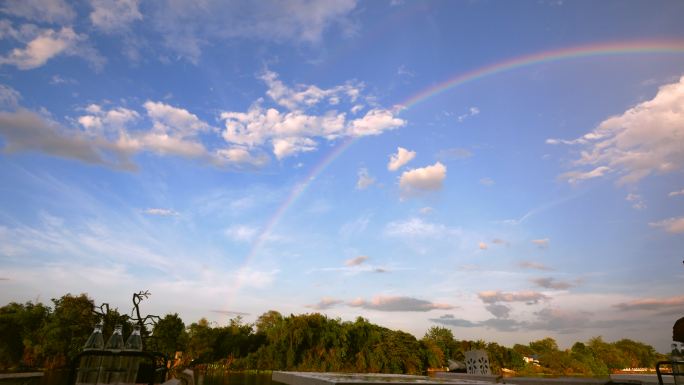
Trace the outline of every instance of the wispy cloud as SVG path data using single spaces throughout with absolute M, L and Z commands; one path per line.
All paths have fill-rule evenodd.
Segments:
M 176 211 L 171 209 L 165 208 L 148 208 L 144 210 L 143 209 L 143 213 L 148 215 L 157 216 L 167 217 L 170 216 L 176 216 L 181 215 Z
M 657 222 L 653 222 L 649 223 L 650 226 L 655 227 L 662 228 L 671 233 L 684 233 L 684 217 L 680 217 L 676 218 L 671 218 L 663 220 Z
M 540 248 L 546 248 L 549 246 L 550 240 L 549 238 L 546 238 L 542 239 L 537 239 L 531 240 L 532 243 L 536 245 Z
M 561 281 L 551 277 L 542 277 L 538 278 L 534 278 L 529 280 L 538 286 L 549 289 L 559 290 L 563 290 L 568 289 L 575 286 L 575 284 L 570 282 L 565 281 Z
M 342 300 L 332 298 L 328 297 L 324 297 L 316 304 L 310 305 L 306 305 L 307 308 L 311 308 L 317 310 L 325 310 L 336 306 L 344 303 L 344 301 Z
M 369 259 L 367 256 L 361 255 L 354 258 L 349 259 L 345 261 L 345 265 L 348 266 L 357 266 L 362 264 Z
M 535 262 L 529 261 L 522 261 L 518 263 L 518 266 L 525 269 L 534 269 L 538 270 L 547 271 L 553 270 L 553 269 L 543 264 Z
M 446 304 L 440 304 L 416 298 L 399 296 L 395 297 L 391 296 L 378 296 L 369 301 L 362 299 L 358 299 L 348 302 L 348 305 L 354 307 L 360 307 L 365 309 L 389 312 L 425 312 L 433 310 L 444 310 L 453 309 L 454 306 Z
M 549 298 L 542 293 L 533 291 L 509 292 L 504 292 L 496 290 L 497 291 L 483 291 L 478 293 L 478 297 L 485 303 L 510 302 L 524 302 L 528 304 L 535 304 L 542 300 L 546 300 Z
M 637 299 L 627 302 L 619 303 L 613 306 L 616 308 L 623 311 L 630 311 L 641 310 L 663 312 L 668 312 L 672 310 L 681 310 L 684 306 L 684 296 L 674 296 L 676 297 L 660 298 L 649 298 Z
M 684 189 L 676 191 L 674 191 L 670 192 L 668 195 L 669 197 L 684 196 Z

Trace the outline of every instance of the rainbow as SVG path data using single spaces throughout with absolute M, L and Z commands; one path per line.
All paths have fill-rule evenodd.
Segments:
M 654 54 L 684 54 L 684 40 L 661 40 L 617 42 L 608 42 L 570 47 L 539 52 L 513 58 L 491 64 L 466 72 L 457 74 L 440 83 L 426 88 L 412 95 L 395 106 L 394 111 L 399 113 L 440 94 L 469 82 L 516 69 L 539 64 L 579 58 L 621 55 Z M 330 164 L 360 138 L 348 138 L 329 153 L 298 183 L 294 187 L 263 228 L 255 240 L 239 271 L 245 271 L 256 256 L 271 233 L 290 207 L 302 196 L 308 187 Z M 242 285 L 241 279 L 237 279 L 236 284 L 229 294 L 229 298 L 236 294 Z

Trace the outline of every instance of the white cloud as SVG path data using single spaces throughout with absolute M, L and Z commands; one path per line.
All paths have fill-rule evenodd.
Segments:
M 233 225 L 225 230 L 225 234 L 230 238 L 235 241 L 242 242 L 250 242 L 255 238 L 258 233 L 258 228 L 252 226 L 244 225 Z
M 479 108 L 475 107 L 470 107 L 467 113 L 461 115 L 457 117 L 458 122 L 460 123 L 464 121 L 468 118 L 478 115 L 480 112 Z
M 395 129 L 405 125 L 406 121 L 395 116 L 395 112 L 390 110 L 378 108 L 375 108 L 368 111 L 364 117 L 350 121 L 348 129 L 348 134 L 352 136 L 364 136 L 379 135 L 386 131 Z
M 148 115 L 153 120 L 153 130 L 166 133 L 175 133 L 182 138 L 194 136 L 204 131 L 208 131 L 210 127 L 208 124 L 202 121 L 195 115 L 184 109 L 171 106 L 162 102 L 158 102 L 147 101 L 143 105 L 146 110 Z
M 93 9 L 89 17 L 92 24 L 99 29 L 108 32 L 120 31 L 126 29 L 131 22 L 144 19 L 139 10 L 139 0 L 90 0 L 90 4 Z
M 274 154 L 279 160 L 301 152 L 312 151 L 318 148 L 317 139 L 334 140 L 341 137 L 350 137 L 380 134 L 387 130 L 391 130 L 406 125 L 405 121 L 396 117 L 395 112 L 379 108 L 370 109 L 363 117 L 347 120 L 347 113 L 332 109 L 321 113 L 314 107 L 318 104 L 328 100 L 332 97 L 339 98 L 346 97 L 350 103 L 359 97 L 362 88 L 347 84 L 326 90 L 315 86 L 298 85 L 295 90 L 287 87 L 277 78 L 277 74 L 268 71 L 261 77 L 268 85 L 267 95 L 277 103 L 290 110 L 283 113 L 275 108 L 264 108 L 262 99 L 257 100 L 246 112 L 228 111 L 219 114 L 225 127 L 222 133 L 223 138 L 230 144 L 245 146 L 249 148 L 262 147 L 267 144 L 271 145 Z M 310 109 L 316 110 L 315 114 L 306 111 Z
M 435 211 L 434 210 L 432 207 L 426 206 L 427 207 L 423 207 L 419 210 L 420 214 L 426 215 L 430 214 Z
M 66 24 L 72 22 L 76 16 L 76 14 L 69 4 L 63 0 L 26 0 L 14 1 L 11 0 L 7 1 L 3 1 L 0 7 L 0 12 L 34 21 L 61 24 Z
M 363 264 L 369 258 L 366 256 L 362 255 L 354 258 L 349 259 L 345 261 L 345 265 L 348 266 L 357 266 Z
M 410 297 L 378 296 L 369 301 L 358 299 L 348 302 L 348 305 L 354 307 L 359 307 L 372 310 L 391 312 L 424 312 L 434 310 L 443 310 L 454 309 L 453 305 L 433 303 L 428 301 Z
M 449 235 L 456 235 L 460 233 L 460 230 L 447 227 L 441 224 L 436 224 L 427 222 L 419 218 L 411 218 L 411 219 L 404 221 L 391 222 L 387 224 L 384 231 L 386 235 L 395 237 L 426 238 L 437 238 Z
M 76 33 L 71 27 L 64 27 L 59 30 L 46 29 L 42 30 L 25 29 L 19 32 L 15 31 L 10 31 L 15 37 L 21 40 L 27 40 L 25 48 L 14 48 L 7 54 L 0 57 L 0 65 L 11 65 L 15 66 L 21 70 L 28 70 L 41 67 L 51 59 L 59 55 L 81 56 L 92 63 L 97 68 L 101 67 L 104 61 L 90 46 L 86 44 L 87 37 Z M 25 39 L 29 35 L 33 36 L 29 39 Z
M 396 171 L 400 168 L 405 165 L 413 159 L 416 155 L 416 151 L 411 151 L 401 147 L 398 147 L 396 153 L 390 156 L 390 160 L 387 166 L 389 171 Z
M 649 223 L 650 226 L 664 228 L 667 232 L 674 233 L 684 233 L 684 217 L 680 217 L 678 218 L 671 218 L 663 220 L 656 222 Z
M 677 191 L 673 191 L 668 194 L 669 197 L 682 196 L 684 196 L 684 189 Z
M 549 238 L 545 238 L 543 239 L 539 239 L 531 240 L 531 242 L 541 248 L 547 248 L 550 242 L 550 240 Z
M 579 166 L 595 167 L 593 172 L 573 171 L 564 175 L 569 181 L 604 176 L 608 170 L 616 172 L 620 175 L 619 183 L 634 183 L 649 175 L 670 172 L 682 169 L 684 165 L 684 111 L 681 107 L 684 103 L 684 75 L 677 82 L 661 86 L 653 99 L 641 103 L 629 109 L 620 115 L 613 116 L 601 122 L 595 130 L 578 139 L 567 141 L 552 139 L 546 141 L 551 144 L 564 143 L 584 146 L 581 156 L 575 163 Z
M 410 170 L 403 172 L 399 181 L 400 187 L 404 193 L 410 194 L 422 191 L 432 191 L 441 189 L 446 175 L 447 168 L 442 163 L 438 162 L 433 165 Z
M 146 214 L 148 215 L 167 217 L 165 216 L 177 216 L 180 214 L 179 213 L 171 209 L 163 208 L 149 208 L 142 211 Z
M 358 178 L 356 186 L 357 189 L 361 190 L 365 189 L 369 187 L 375 183 L 375 178 L 374 178 L 369 174 L 367 169 L 365 168 L 361 168 L 358 172 Z
M 234 279 L 238 287 L 246 287 L 263 288 L 271 285 L 279 271 L 280 270 L 261 271 L 250 268 L 243 268 L 234 274 Z
M 646 208 L 646 205 L 639 194 L 629 193 L 625 198 L 625 200 L 633 203 L 632 206 L 633 208 L 638 210 L 642 210 Z

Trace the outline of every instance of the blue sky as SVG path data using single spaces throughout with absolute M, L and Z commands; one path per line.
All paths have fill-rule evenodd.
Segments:
M 127 311 L 133 291 L 151 290 L 143 310 L 156 314 L 178 312 L 188 324 L 203 317 L 220 324 L 240 314 L 249 322 L 271 308 L 286 314 L 318 311 L 347 321 L 360 317 L 422 336 L 431 325 L 450 327 L 458 339 L 484 339 L 510 345 L 552 336 L 563 346 L 600 335 L 609 340 L 631 337 L 667 351 L 672 325 L 684 307 L 684 177 L 684 5 L 680 2 L 448 1 L 418 2 L 200 1 L 27 0 L 0 4 L 0 302 L 48 300 L 66 293 L 82 293 Z M 428 91 L 460 75 L 535 54 L 547 58 L 482 76 L 433 94 Z M 618 53 L 609 47 L 632 47 Z M 579 54 L 559 57 L 562 50 Z

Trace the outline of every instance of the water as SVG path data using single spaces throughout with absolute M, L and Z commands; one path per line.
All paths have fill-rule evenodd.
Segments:
M 195 384 L 198 385 L 283 385 L 279 383 L 271 381 L 271 373 L 256 374 L 252 373 L 235 373 L 213 372 L 207 372 L 203 373 L 195 373 Z

